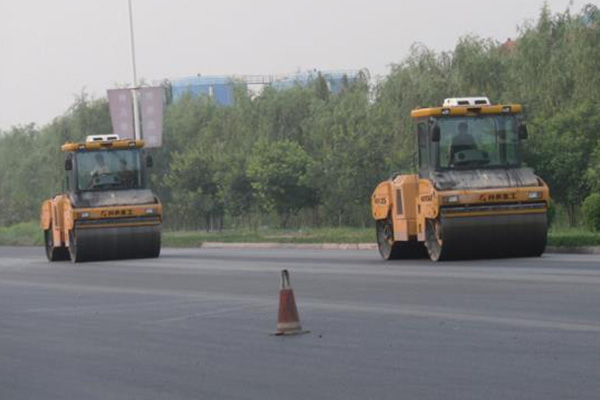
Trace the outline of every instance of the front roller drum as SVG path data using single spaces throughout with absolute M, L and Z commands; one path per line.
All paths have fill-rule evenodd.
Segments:
M 154 258 L 159 256 L 161 244 L 160 225 L 152 225 L 154 226 L 90 228 L 76 228 L 70 232 L 69 239 L 69 251 L 73 262 L 95 261 L 106 260 L 141 258 Z
M 528 214 L 454 217 L 442 217 L 438 220 L 426 220 L 426 239 L 425 244 L 430 257 L 434 261 L 462 259 L 541 256 L 545 250 L 547 239 L 547 213 L 532 213 Z

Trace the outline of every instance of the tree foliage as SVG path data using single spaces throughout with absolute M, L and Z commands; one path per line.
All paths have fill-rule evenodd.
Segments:
M 363 74 L 356 80 L 345 80 L 340 93 L 331 93 L 323 76 L 318 75 L 312 83 L 283 90 L 268 87 L 257 97 L 250 96 L 241 88 L 236 88 L 234 106 L 222 107 L 206 98 L 184 98 L 166 108 L 164 147 L 154 151 L 155 166 L 151 178 L 152 187 L 165 204 L 166 223 L 174 228 L 207 229 L 265 224 L 280 225 L 366 225 L 370 222 L 369 195 L 378 182 L 394 173 L 414 170 L 414 133 L 409 111 L 417 107 L 440 105 L 445 97 L 486 95 L 496 102 L 524 103 L 530 134 L 524 161 L 549 183 L 554 200 L 568 210 L 571 223 L 575 224 L 576 209 L 590 193 L 600 191 L 600 15 L 597 6 L 588 5 L 581 12 L 553 14 L 544 6 L 537 20 L 521 26 L 519 36 L 507 44 L 470 35 L 461 38 L 452 52 L 435 52 L 421 44 L 413 45 L 408 56 L 392 66 L 389 75 L 372 84 Z M 31 125 L 17 126 L 0 133 L 0 226 L 37 218 L 40 201 L 61 191 L 64 174 L 60 145 L 69 140 L 82 140 L 86 135 L 111 132 L 107 101 L 92 99 L 82 92 L 67 112 L 41 128 Z
M 593 231 L 600 232 L 600 193 L 594 193 L 586 198 L 583 203 L 583 213 L 585 217 L 586 221 L 586 225 Z
M 290 217 L 302 209 L 317 205 L 316 191 L 308 180 L 307 172 L 311 167 L 312 161 L 309 155 L 295 142 L 284 140 L 273 143 L 263 139 L 256 143 L 248 163 L 247 174 L 249 179 L 263 210 L 267 212 L 276 211 L 282 227 L 286 227 Z

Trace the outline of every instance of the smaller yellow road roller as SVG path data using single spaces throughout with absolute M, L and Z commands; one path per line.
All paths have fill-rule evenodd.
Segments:
M 152 158 L 145 153 L 143 140 L 120 140 L 117 135 L 95 135 L 87 137 L 85 142 L 64 144 L 61 150 L 65 153 L 66 191 L 43 202 L 41 210 L 41 227 L 44 234 L 46 254 L 49 261 L 66 260 L 77 262 L 115 259 L 159 257 L 161 242 L 162 206 L 159 200 L 148 187 L 147 167 L 151 166 Z

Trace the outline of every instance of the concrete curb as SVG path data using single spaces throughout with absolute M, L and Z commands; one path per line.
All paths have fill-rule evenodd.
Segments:
M 200 247 L 204 248 L 223 249 L 229 248 L 242 249 L 294 249 L 317 250 L 377 250 L 377 243 L 333 243 L 311 244 L 285 243 L 236 243 L 214 242 L 203 242 Z M 561 247 L 555 246 L 548 246 L 545 253 L 581 254 L 587 254 L 600 255 L 600 246 Z
M 287 243 L 235 243 L 213 242 L 202 242 L 200 247 L 205 248 L 224 249 L 228 248 L 243 249 L 294 249 L 317 250 L 376 250 L 378 246 L 374 243 L 361 243 L 357 244 L 347 243 L 333 243 L 311 244 Z

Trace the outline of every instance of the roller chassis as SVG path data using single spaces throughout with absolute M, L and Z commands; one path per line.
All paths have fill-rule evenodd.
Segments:
M 91 261 L 137 258 L 154 258 L 160 256 L 161 238 L 160 225 L 162 208 L 159 202 L 134 206 L 103 207 L 78 209 L 72 206 L 69 200 L 60 195 L 45 202 L 42 208 L 42 226 L 44 237 L 46 254 L 49 261 L 59 261 L 70 260 L 75 263 Z M 148 210 L 152 210 L 153 217 L 143 216 Z M 92 215 L 92 218 L 81 219 L 82 214 Z M 121 217 L 113 217 L 116 212 L 123 213 Z M 101 215 L 111 215 L 110 219 Z M 62 213 L 58 213 L 60 209 L 64 209 Z
M 540 256 L 544 252 L 547 239 L 547 186 L 540 181 L 541 186 L 449 191 L 437 191 L 429 179 L 420 179 L 415 175 L 400 175 L 379 185 L 372 196 L 372 208 L 376 223 L 376 234 L 378 247 L 381 257 L 386 260 L 430 257 L 432 261 L 463 259 L 509 257 Z M 461 196 L 472 203 L 443 204 L 444 199 L 453 196 Z M 532 201 L 527 198 L 529 192 L 542 192 L 540 200 Z M 515 201 L 505 202 L 505 195 Z M 498 202 L 489 202 L 490 198 L 502 200 Z

